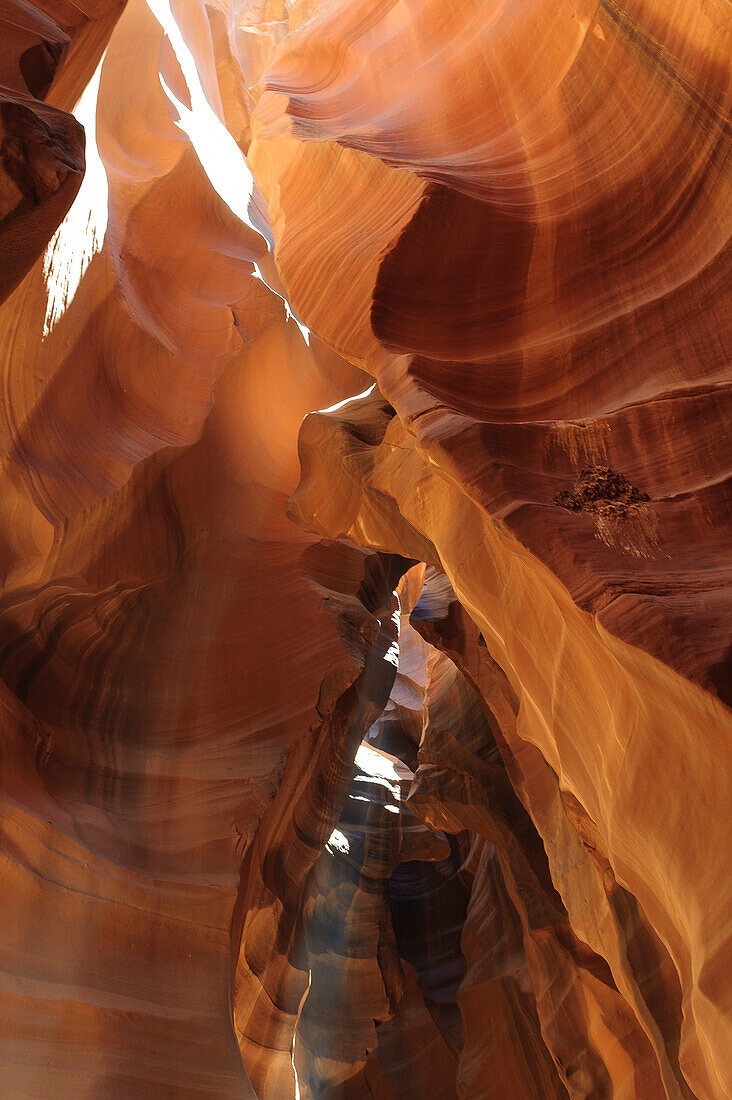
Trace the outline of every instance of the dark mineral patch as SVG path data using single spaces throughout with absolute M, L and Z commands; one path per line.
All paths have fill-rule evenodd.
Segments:
M 553 503 L 573 512 L 583 511 L 621 518 L 636 506 L 650 499 L 648 494 L 631 484 L 625 476 L 606 466 L 590 465 L 584 467 L 571 490 L 563 490 L 553 498 Z

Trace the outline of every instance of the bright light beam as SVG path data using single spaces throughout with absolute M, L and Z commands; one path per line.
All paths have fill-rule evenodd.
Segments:
M 233 213 L 261 236 L 249 213 L 249 204 L 253 193 L 254 181 L 245 158 L 234 139 L 209 103 L 202 85 L 194 58 L 173 15 L 169 0 L 147 0 L 148 6 L 169 39 L 187 85 L 191 104 L 190 109 L 181 103 L 160 74 L 160 80 L 164 93 L 179 113 L 179 121 L 175 124 L 187 135 L 212 186 Z
M 353 402 L 365 399 L 372 393 L 375 387 L 376 383 L 374 383 L 361 393 L 346 398 L 336 403 L 329 407 L 318 410 L 317 411 L 321 413 L 329 413 L 338 411 Z
M 43 261 L 43 273 L 46 284 L 47 298 L 42 337 L 47 337 L 73 301 L 81 281 L 95 254 L 101 250 L 106 233 L 108 214 L 108 187 L 106 174 L 96 145 L 96 111 L 103 57 L 71 114 L 83 125 L 86 132 L 86 169 L 79 191 L 69 211 L 48 244 Z
M 243 154 L 234 139 L 211 106 L 205 94 L 193 56 L 173 15 L 169 0 L 148 0 L 148 6 L 168 37 L 182 71 L 189 92 L 191 107 L 186 107 L 177 97 L 160 74 L 160 81 L 164 93 L 178 113 L 177 127 L 187 135 L 212 186 L 234 215 L 260 235 L 263 235 L 249 213 L 254 187 L 254 179 Z M 293 312 L 287 299 L 283 297 L 288 315 L 298 326 L 306 345 L 310 345 L 311 332 Z M 267 280 L 256 264 L 258 277 L 268 286 Z

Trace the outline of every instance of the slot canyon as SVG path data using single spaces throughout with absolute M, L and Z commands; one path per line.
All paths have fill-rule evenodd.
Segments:
M 1 1100 L 728 1100 L 732 1095 L 732 323 L 731 7 L 722 0 L 0 0 L 0 1094 Z

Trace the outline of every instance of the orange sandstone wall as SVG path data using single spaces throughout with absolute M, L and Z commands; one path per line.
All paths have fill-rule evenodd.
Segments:
M 0 1069 L 8 1100 L 244 1100 L 422 1100 L 722 1100 L 732 1094 L 730 598 L 730 15 L 726 0 L 409 0 L 127 1 L 126 6 L 10 3 L 0 9 L 0 576 L 0 876 Z

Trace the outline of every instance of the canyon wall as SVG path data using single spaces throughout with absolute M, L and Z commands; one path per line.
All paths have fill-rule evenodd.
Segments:
M 0 10 L 0 575 L 0 876 L 0 1070 L 8 1100 L 601 1100 L 723 1100 L 732 1094 L 732 706 L 730 418 L 730 15 L 727 0 L 217 0 L 127 0 L 127 4 L 7 1 Z

